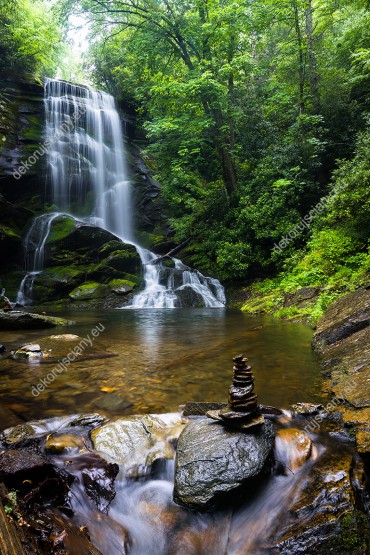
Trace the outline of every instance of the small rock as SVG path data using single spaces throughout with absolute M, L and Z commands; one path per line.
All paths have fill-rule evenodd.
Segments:
M 6 351 L 6 347 L 2 344 L 0 344 L 0 353 L 2 353 Z
M 320 411 L 324 410 L 324 406 L 320 404 L 315 405 L 315 404 L 299 402 L 291 406 L 293 410 L 296 415 L 303 415 L 305 416 L 318 414 Z
M 14 445 L 25 439 L 35 436 L 36 431 L 31 425 L 27 424 L 21 424 L 7 429 L 2 432 L 0 436 L 0 440 L 6 445 Z
M 105 417 L 97 413 L 93 413 L 93 414 L 82 415 L 78 417 L 70 423 L 70 426 L 74 427 L 83 426 L 91 427 L 95 427 L 102 424 L 106 421 Z
M 41 349 L 40 345 L 36 344 L 25 344 L 15 351 L 11 352 L 11 356 L 14 360 L 25 361 L 32 361 L 40 359 L 44 357 L 44 354 Z
M 133 406 L 131 402 L 123 399 L 117 395 L 112 393 L 98 399 L 94 402 L 94 406 L 95 406 L 99 409 L 109 411 L 122 411 L 128 408 Z
M 78 437 L 70 434 L 52 434 L 47 437 L 45 445 L 45 452 L 53 454 L 59 454 L 66 451 L 79 450 L 84 447 L 84 442 L 82 437 Z
M 81 338 L 77 335 L 73 334 L 64 334 L 60 335 L 52 335 L 51 334 L 50 339 L 57 340 L 70 341 L 79 339 Z

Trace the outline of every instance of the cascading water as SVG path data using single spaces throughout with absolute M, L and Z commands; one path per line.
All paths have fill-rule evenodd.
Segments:
M 45 85 L 46 138 L 48 146 L 48 182 L 49 200 L 60 210 L 81 220 L 108 230 L 122 240 L 135 246 L 142 260 L 144 271 L 145 290 L 134 297 L 131 308 L 170 308 L 185 306 L 223 307 L 225 303 L 224 289 L 217 280 L 205 277 L 198 271 L 193 272 L 178 260 L 172 258 L 172 268 L 161 262 L 155 263 L 157 256 L 135 244 L 133 227 L 130 183 L 125 165 L 124 143 L 120 119 L 112 96 L 103 92 L 57 80 L 47 79 Z M 33 282 L 43 267 L 44 249 L 53 219 L 59 214 L 53 213 L 36 218 L 25 240 L 27 274 L 22 281 L 17 300 L 21 305 L 31 300 Z
M 33 285 L 37 275 L 43 270 L 44 264 L 45 244 L 48 237 L 53 220 L 61 214 L 59 213 L 52 213 L 39 216 L 35 218 L 24 240 L 25 265 L 26 273 L 25 277 L 22 279 L 16 300 L 17 304 L 24 305 L 30 303 L 32 299 L 32 293 Z

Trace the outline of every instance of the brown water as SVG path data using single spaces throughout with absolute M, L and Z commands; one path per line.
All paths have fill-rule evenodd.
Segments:
M 281 322 L 270 318 L 246 315 L 238 311 L 209 309 L 169 310 L 150 309 L 85 312 L 70 312 L 62 315 L 76 321 L 76 325 L 50 330 L 1 332 L 0 342 L 6 345 L 7 351 L 0 361 L 1 392 L 0 403 L 23 420 L 95 411 L 111 416 L 124 414 L 174 411 L 185 401 L 226 401 L 228 388 L 232 377 L 232 357 L 241 352 L 248 356 L 256 377 L 256 389 L 260 402 L 284 408 L 297 401 L 315 402 L 320 400 L 320 374 L 318 364 L 310 345 L 312 331 L 309 326 Z M 27 342 L 37 342 L 52 334 L 72 333 L 82 337 L 92 337 L 92 328 L 102 324 L 105 329 L 83 353 L 80 360 L 75 361 L 36 397 L 33 388 L 57 365 L 56 358 L 43 359 L 42 364 L 28 364 L 8 359 L 9 350 Z M 58 361 L 71 350 L 69 342 L 59 342 L 58 354 L 53 347 L 50 355 L 60 355 Z M 112 358 L 101 358 L 109 353 L 118 355 Z M 2 429 L 7 425 L 6 418 L 2 422 Z M 125 408 L 124 402 L 132 405 Z

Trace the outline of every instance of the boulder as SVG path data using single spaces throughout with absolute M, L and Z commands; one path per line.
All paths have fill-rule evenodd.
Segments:
M 153 414 L 144 416 L 138 415 L 130 416 L 111 421 L 104 425 L 94 430 L 91 434 L 94 448 L 109 460 L 125 466 L 128 473 L 134 475 L 146 472 L 148 468 L 158 459 L 172 459 L 175 453 L 173 443 L 183 429 L 184 424 L 179 413 L 169 413 L 158 415 Z
M 110 281 L 108 285 L 111 290 L 115 293 L 119 295 L 124 295 L 132 291 L 136 285 L 134 282 L 128 280 L 120 279 L 117 279 Z
M 261 473 L 265 466 L 272 449 L 274 433 L 271 423 L 267 421 L 252 433 L 233 431 L 208 418 L 200 418 L 186 426 L 179 438 L 176 456 L 174 498 L 177 503 L 199 509 L 214 505 L 221 494 L 232 492 L 248 480 L 257 476 Z
M 88 282 L 80 285 L 72 291 L 69 295 L 71 299 L 76 300 L 84 300 L 97 299 L 102 298 L 108 295 L 110 291 L 109 287 L 103 285 L 96 282 Z
M 10 330 L 33 329 L 39 329 L 70 325 L 76 323 L 59 317 L 46 316 L 46 315 L 13 310 L 14 311 L 3 313 L 5 312 L 0 311 L 0 330 Z

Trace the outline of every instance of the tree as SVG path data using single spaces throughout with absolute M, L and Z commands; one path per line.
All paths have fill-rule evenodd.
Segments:
M 47 2 L 43 0 L 16 0 L 11 2 L 7 0 L 2 0 L 0 7 L 0 15 L 3 25 L 0 40 L 0 72 L 22 73 L 27 72 L 39 75 L 46 74 L 55 70 L 58 60 L 58 55 L 61 44 L 62 34 L 56 11 L 51 9 Z

